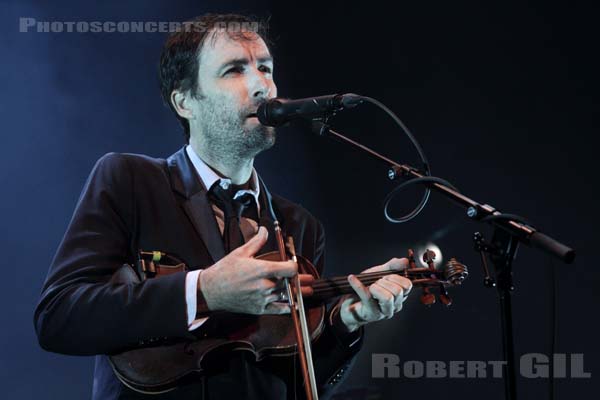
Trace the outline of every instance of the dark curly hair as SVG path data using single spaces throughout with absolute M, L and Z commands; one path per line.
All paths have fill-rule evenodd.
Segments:
M 194 98 L 202 98 L 198 85 L 199 61 L 199 55 L 205 41 L 213 30 L 222 29 L 231 37 L 237 40 L 253 40 L 257 33 L 270 48 L 267 33 L 267 21 L 236 14 L 205 14 L 192 20 L 182 23 L 177 30 L 169 35 L 162 49 L 159 66 L 159 78 L 161 93 L 163 100 L 169 107 L 181 124 L 184 131 L 185 142 L 189 144 L 190 132 L 189 122 L 177 114 L 170 99 L 173 90 L 178 90 L 184 92 L 189 91 Z

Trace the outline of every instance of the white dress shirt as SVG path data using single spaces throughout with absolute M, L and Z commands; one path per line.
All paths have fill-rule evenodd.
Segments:
M 187 273 L 185 284 L 185 292 L 187 308 L 187 314 L 188 328 L 190 331 L 199 328 L 209 317 L 195 319 L 197 310 L 197 290 L 198 276 L 202 270 L 195 270 Z M 187 145 L 185 150 L 196 170 L 205 189 L 209 190 L 215 182 L 219 181 L 219 185 L 226 189 L 231 185 L 231 180 L 226 178 L 219 177 L 195 152 L 190 145 Z M 253 168 L 249 189 L 240 190 L 234 195 L 234 199 L 246 193 L 251 194 L 255 199 L 259 216 L 260 214 L 260 205 L 258 199 L 260 192 L 260 187 L 255 169 Z M 259 225 L 253 220 L 245 219 L 246 228 L 241 227 L 245 238 L 252 230 L 255 234 Z M 223 233 L 223 225 L 222 218 L 217 218 L 219 228 Z M 223 212 L 213 205 L 213 209 L 216 215 Z

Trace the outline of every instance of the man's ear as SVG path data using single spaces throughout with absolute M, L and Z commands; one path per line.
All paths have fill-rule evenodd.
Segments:
M 192 109 L 190 104 L 192 100 L 189 92 L 182 92 L 177 90 L 173 90 L 170 97 L 170 101 L 178 115 L 183 118 L 190 120 L 195 119 L 195 116 Z

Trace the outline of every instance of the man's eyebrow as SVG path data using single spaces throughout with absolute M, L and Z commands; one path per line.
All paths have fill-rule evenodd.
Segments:
M 249 63 L 249 60 L 246 58 L 237 58 L 226 61 L 219 69 L 219 72 L 226 68 L 232 66 L 238 66 L 245 65 Z M 273 63 L 273 57 L 271 56 L 263 56 L 257 58 L 257 62 L 261 64 L 268 63 Z

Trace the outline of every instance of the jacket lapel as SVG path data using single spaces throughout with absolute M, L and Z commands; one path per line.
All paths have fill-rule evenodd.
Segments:
M 182 204 L 183 209 L 207 248 L 214 263 L 225 256 L 222 238 L 210 203 L 207 196 L 207 192 L 203 185 L 186 153 L 185 146 L 167 159 L 167 161 L 173 190 L 177 192 L 185 198 Z M 271 195 L 263 181 L 259 176 L 260 193 L 259 197 L 260 207 L 259 225 L 266 227 L 269 233 L 267 242 L 259 252 L 261 254 L 278 250 L 274 230 L 274 218 L 278 219 L 281 226 L 284 230 L 285 224 L 273 202 Z
M 202 191 L 197 193 L 183 203 L 184 210 L 192 222 L 197 232 L 198 232 L 206 246 L 214 262 L 216 262 L 225 256 L 225 252 L 220 232 L 215 218 L 214 213 L 206 195 L 206 191 Z
M 201 183 L 200 179 L 197 174 L 183 147 L 183 148 L 168 158 L 167 161 L 173 190 L 185 197 L 184 201 L 181 203 L 184 211 L 190 220 L 192 224 L 206 246 L 214 263 L 224 257 L 225 253 L 221 236 L 212 208 L 208 200 L 206 190 Z

